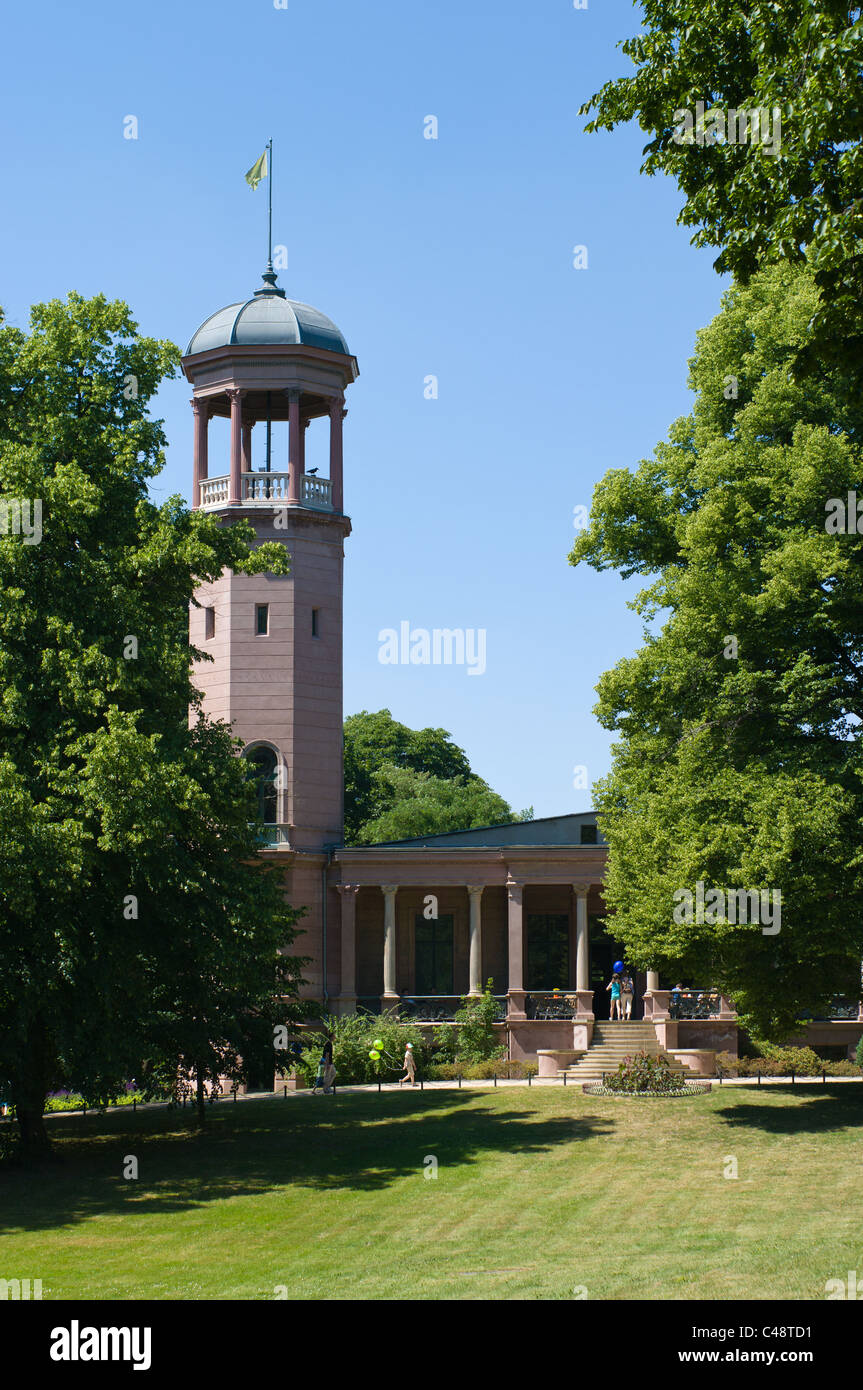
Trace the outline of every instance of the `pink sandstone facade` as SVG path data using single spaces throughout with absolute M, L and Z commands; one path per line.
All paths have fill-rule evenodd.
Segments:
M 263 855 L 282 867 L 287 900 L 308 910 L 297 949 L 311 959 L 305 992 L 328 1013 L 448 1003 L 492 980 L 511 1057 L 537 1057 L 545 1071 L 590 1046 L 595 1017 L 608 1017 L 606 982 L 617 947 L 605 926 L 601 889 L 607 852 L 591 812 L 363 849 L 343 847 L 342 616 L 344 543 L 352 528 L 344 509 L 342 437 L 346 390 L 358 377 L 357 363 L 334 324 L 308 306 L 288 301 L 269 272 L 257 294 L 210 317 L 195 334 L 183 359 L 195 420 L 193 503 L 229 522 L 241 517 L 251 522 L 259 542 L 280 540 L 291 554 L 289 576 L 224 574 L 215 584 L 200 586 L 190 619 L 191 641 L 212 658 L 194 671 L 207 714 L 226 720 L 262 773 Z M 736 1015 L 727 1000 L 718 1001 L 709 1018 L 671 1019 L 668 992 L 650 972 L 636 979 L 637 1016 L 653 1022 L 659 1043 L 709 1073 L 703 1054 L 737 1049 Z M 253 466 L 253 447 L 276 422 L 288 422 L 288 469 L 281 471 Z M 320 417 L 329 427 L 329 478 L 305 470 L 305 429 Z M 210 468 L 208 422 L 218 415 L 230 420 L 230 456 Z M 852 1046 L 863 1026 L 842 1025 Z

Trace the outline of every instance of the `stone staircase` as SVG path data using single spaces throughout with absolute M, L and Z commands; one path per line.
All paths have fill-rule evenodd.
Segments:
M 594 1026 L 593 1039 L 589 1050 L 571 1065 L 558 1071 L 559 1076 L 566 1075 L 567 1082 L 584 1082 L 601 1081 L 603 1073 L 617 1072 L 619 1063 L 626 1057 L 643 1051 L 655 1057 L 665 1056 L 672 1071 L 694 1077 L 696 1073 L 667 1054 L 658 1044 L 654 1025 L 649 1022 L 621 1022 L 597 1021 Z

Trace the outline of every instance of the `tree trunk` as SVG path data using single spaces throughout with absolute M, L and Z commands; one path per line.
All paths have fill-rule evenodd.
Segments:
M 17 1102 L 13 1092 L 13 1098 L 24 1157 L 33 1160 L 49 1156 L 51 1152 L 51 1145 L 45 1125 L 42 1105 L 37 1105 Z
M 205 1080 L 204 1065 L 200 1062 L 196 1068 L 196 1095 L 197 1117 L 199 1125 L 204 1125 L 206 1112 L 205 1107 Z

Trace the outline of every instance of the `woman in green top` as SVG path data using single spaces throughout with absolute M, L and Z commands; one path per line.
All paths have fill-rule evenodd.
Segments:
M 622 1021 L 621 1007 L 621 979 L 619 974 L 615 972 L 612 977 L 611 981 L 606 988 L 611 994 L 610 1018 L 613 1022 L 616 1016 L 619 1021 Z

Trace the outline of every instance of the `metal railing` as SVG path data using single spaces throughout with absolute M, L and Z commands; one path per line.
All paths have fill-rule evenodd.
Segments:
M 681 991 L 672 990 L 669 999 L 669 1013 L 673 1019 L 704 1019 L 717 1017 L 721 1009 L 721 996 L 719 991 L 708 989 L 686 989 Z
M 257 829 L 257 840 L 260 848 L 289 848 L 289 826 L 285 824 L 258 825 L 250 822 L 250 827 Z
M 532 991 L 525 996 L 525 1012 L 528 1018 L 547 1021 L 572 1019 L 577 1011 L 577 1001 L 574 992 L 555 991 L 547 992 Z

